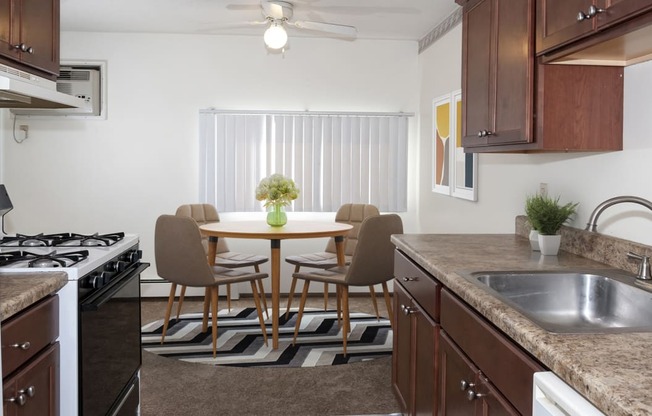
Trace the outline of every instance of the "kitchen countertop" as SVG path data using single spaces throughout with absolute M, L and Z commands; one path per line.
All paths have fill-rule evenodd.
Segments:
M 572 268 L 603 269 L 611 267 L 606 264 L 561 250 L 558 256 L 544 256 L 530 250 L 529 240 L 522 235 L 517 218 L 517 234 L 408 234 L 391 236 L 395 245 L 540 361 L 607 415 L 619 416 L 652 415 L 652 397 L 649 393 L 652 376 L 652 333 L 588 334 L 553 334 L 542 329 L 500 300 L 460 276 L 457 272 L 468 271 L 512 270 L 551 270 Z M 578 244 L 574 239 L 568 245 Z
M 67 274 L 64 272 L 36 272 L 34 273 L 24 273 L 16 274 L 6 273 L 0 274 L 0 322 L 23 310 L 39 300 L 61 289 L 67 283 Z

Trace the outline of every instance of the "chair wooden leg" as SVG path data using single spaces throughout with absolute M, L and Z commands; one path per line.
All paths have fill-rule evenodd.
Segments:
M 231 285 L 229 284 L 226 285 L 227 297 L 227 306 L 229 313 L 231 310 Z
M 378 307 L 375 290 L 374 289 L 373 285 L 370 285 L 369 288 L 371 298 L 375 312 L 378 321 L 380 318 Z
M 298 311 L 293 340 L 293 346 L 295 345 L 298 334 L 305 305 L 307 298 L 310 281 L 306 280 L 305 279 L 302 295 L 300 302 L 299 311 Z
M 163 344 L 166 333 L 168 326 L 172 307 L 176 293 L 176 289 L 177 285 L 176 283 L 171 283 L 171 288 L 170 292 L 164 320 L 164 324 L 162 332 L 161 340 L 161 344 Z
M 288 296 L 288 302 L 286 310 L 285 318 L 287 321 L 289 314 L 289 313 L 294 295 L 294 294 L 296 287 L 297 279 L 293 277 L 291 284 L 290 290 Z M 294 271 L 294 273 L 298 273 L 300 269 L 300 266 L 296 265 Z
M 186 290 L 186 286 L 184 285 L 181 286 L 181 291 L 179 297 L 177 309 L 176 318 L 179 319 L 180 313 L 184 299 Z
M 390 295 L 387 284 L 386 282 L 383 282 L 382 285 L 384 296 L 385 301 L 388 314 L 388 318 L 390 321 L 390 325 L 392 329 L 394 328 L 393 323 L 393 314 Z
M 342 321 L 341 310 L 342 307 L 341 302 L 341 287 L 340 285 L 336 285 L 336 298 L 337 306 L 336 304 L 337 314 L 337 319 L 338 327 L 341 327 L 341 319 Z
M 262 279 L 258 279 L 258 289 L 259 293 L 265 313 L 267 317 L 268 320 L 269 318 L 269 313 L 267 308 L 266 297 Z
M 264 308 L 267 319 L 269 319 L 269 314 L 266 301 L 266 294 L 264 288 L 263 280 L 261 278 L 258 282 L 259 289 L 259 293 L 262 299 L 262 303 Z M 260 273 L 260 268 L 258 264 L 254 264 L 254 269 L 256 273 Z
M 263 336 L 264 342 L 266 346 L 268 345 L 266 328 L 263 316 L 261 309 L 261 304 L 256 288 L 256 284 L 254 281 L 250 281 L 254 300 L 256 307 L 260 325 Z M 260 279 L 259 282 L 260 284 Z
M 328 284 L 326 283 L 324 283 L 324 290 L 323 294 L 324 300 L 324 310 L 326 311 L 328 308 L 328 299 L 329 295 L 328 290 Z
M 205 295 L 203 309 L 202 334 L 206 332 L 208 327 L 208 319 L 210 303 L 210 299 L 211 293 L 210 289 L 207 286 L 205 289 Z
M 213 354 L 213 358 L 216 358 L 217 338 L 217 316 L 218 294 L 218 286 L 212 286 L 211 289 L 211 298 L 212 330 L 212 340 Z
M 344 320 L 344 324 L 342 329 L 343 339 L 343 354 L 345 358 L 347 354 L 347 336 L 351 329 L 350 327 L 349 308 L 349 295 L 348 286 L 343 285 L 341 289 L 342 295 L 342 299 Z

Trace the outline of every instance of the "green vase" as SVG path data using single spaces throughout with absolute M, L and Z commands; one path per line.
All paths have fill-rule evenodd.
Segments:
M 281 227 L 287 223 L 287 217 L 282 205 L 276 204 L 278 205 L 272 205 L 270 210 L 267 215 L 267 222 L 270 226 L 275 227 Z

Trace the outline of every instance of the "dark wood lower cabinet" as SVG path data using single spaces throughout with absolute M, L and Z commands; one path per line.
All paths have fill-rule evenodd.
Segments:
M 398 250 L 395 260 L 394 303 L 394 325 L 392 385 L 403 414 L 408 415 L 469 416 L 499 416 L 532 415 L 531 397 L 534 372 L 546 370 L 543 366 L 478 313 Z
M 51 345 L 42 352 L 25 367 L 3 381 L 3 408 L 4 416 L 55 416 L 59 414 L 59 399 L 58 384 L 59 362 L 59 342 Z

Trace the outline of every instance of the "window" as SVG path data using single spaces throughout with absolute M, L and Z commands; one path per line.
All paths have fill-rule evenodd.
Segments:
M 399 212 L 407 210 L 407 154 L 408 114 L 344 113 L 322 113 L 306 112 L 274 113 L 203 110 L 200 114 L 200 201 L 215 205 L 220 212 L 261 211 L 261 202 L 255 200 L 255 189 L 260 179 L 275 172 L 293 178 L 301 192 L 289 211 L 334 212 L 344 203 L 372 203 L 384 212 Z

